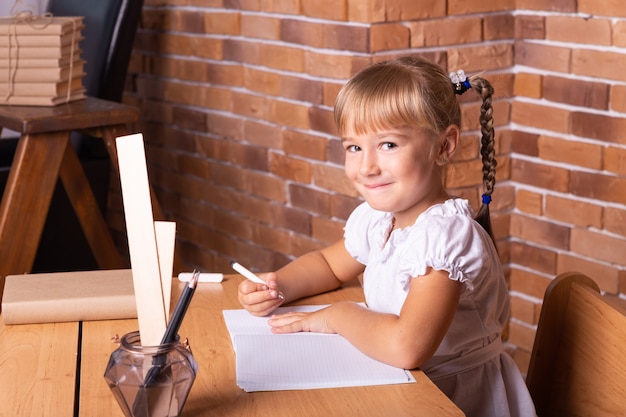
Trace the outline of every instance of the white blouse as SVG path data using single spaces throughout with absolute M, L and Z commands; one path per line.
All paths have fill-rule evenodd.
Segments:
M 434 205 L 421 214 L 412 226 L 392 231 L 393 214 L 374 210 L 366 202 L 356 208 L 347 221 L 344 235 L 346 249 L 356 260 L 366 266 L 363 276 L 363 287 L 367 305 L 371 310 L 398 315 L 407 296 L 411 279 L 425 274 L 428 267 L 449 272 L 449 278 L 464 283 L 458 309 L 448 331 L 433 357 L 422 366 L 425 373 L 469 416 L 535 416 L 534 408 L 523 379 L 514 361 L 502 348 L 501 332 L 509 316 L 509 293 L 496 249 L 486 231 L 474 220 L 467 200 L 450 199 L 441 204 Z

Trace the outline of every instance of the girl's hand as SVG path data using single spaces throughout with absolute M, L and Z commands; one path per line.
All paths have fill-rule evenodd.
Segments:
M 337 333 L 329 326 L 328 319 L 332 306 L 313 312 L 296 312 L 279 315 L 272 315 L 268 322 L 271 327 L 271 331 L 276 334 L 280 334 L 300 332 L 335 333 Z
M 256 316 L 265 316 L 269 314 L 284 302 L 283 296 L 277 289 L 276 277 L 275 273 L 260 274 L 260 277 L 267 283 L 263 285 L 258 284 L 246 279 L 241 282 L 238 287 L 238 299 L 241 304 L 247 311 Z

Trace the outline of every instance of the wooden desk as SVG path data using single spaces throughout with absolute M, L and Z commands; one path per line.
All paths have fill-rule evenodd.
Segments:
M 236 289 L 241 277 L 228 275 L 222 284 L 201 284 L 196 292 L 179 333 L 182 338 L 188 338 L 195 358 L 199 366 L 199 371 L 183 411 L 183 416 L 270 416 L 274 417 L 321 416 L 462 416 L 462 412 L 420 371 L 414 371 L 416 384 L 406 384 L 328 389 L 246 393 L 236 386 L 234 353 L 221 310 L 240 308 L 236 296 Z M 25 416 L 70 416 L 74 407 L 74 382 L 76 374 L 77 347 L 80 342 L 80 384 L 75 415 L 87 417 L 122 417 L 122 413 L 104 380 L 103 375 L 111 352 L 118 347 L 109 340 L 116 334 L 121 335 L 138 328 L 136 319 L 82 322 L 82 338 L 78 340 L 79 328 L 78 323 L 7 326 L 0 324 L 0 415 Z M 301 301 L 306 304 L 320 304 L 343 300 L 362 301 L 362 290 L 356 285 Z M 175 280 L 172 300 L 176 301 L 183 285 Z
M 71 131 L 81 130 L 104 139 L 114 167 L 118 166 L 114 141 L 116 137 L 127 134 L 126 125 L 135 122 L 139 115 L 139 110 L 135 107 L 93 98 L 86 99 L 51 107 L 23 106 L 0 106 L 0 127 L 7 128 L 21 133 L 0 208 L 0 292 L 6 275 L 30 272 L 35 257 L 57 179 L 61 180 L 99 266 L 103 269 L 115 269 L 128 267 L 127 263 L 118 252 L 75 151 L 69 140 Z

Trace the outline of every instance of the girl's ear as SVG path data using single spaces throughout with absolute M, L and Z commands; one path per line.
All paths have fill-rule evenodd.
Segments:
M 438 157 L 437 159 L 439 164 L 444 165 L 450 159 L 455 152 L 457 148 L 460 137 L 460 130 L 458 126 L 454 125 L 450 125 L 443 133 L 441 136 L 438 152 Z

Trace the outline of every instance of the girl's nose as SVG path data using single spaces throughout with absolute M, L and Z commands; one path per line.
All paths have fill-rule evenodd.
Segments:
M 376 156 L 375 152 L 367 151 L 363 150 L 361 154 L 360 169 L 359 171 L 361 175 L 366 176 L 372 175 L 376 175 L 380 173 L 380 169 L 378 165 Z

